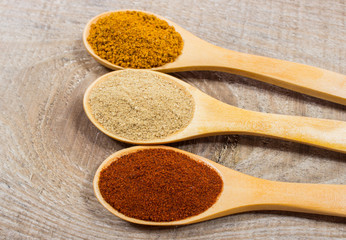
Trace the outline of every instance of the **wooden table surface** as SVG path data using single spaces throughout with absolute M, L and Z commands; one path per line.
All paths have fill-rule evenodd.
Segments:
M 109 70 L 97 63 L 85 50 L 82 43 L 82 29 L 91 17 L 105 11 L 123 9 L 139 9 L 153 12 L 172 20 L 203 39 L 225 48 L 307 64 L 346 74 L 346 0 L 330 1 L 317 0 L 313 1 L 256 0 L 234 1 L 192 1 L 188 0 L 170 1 L 77 1 L 59 0 L 51 1 L 37 0 L 17 1 L 1 0 L 0 5 L 0 51 L 0 110 L 1 170 L 0 197 L 0 239 L 346 239 L 346 218 L 276 211 L 244 213 L 187 226 L 164 228 L 141 226 L 128 223 L 114 216 L 101 206 L 93 194 L 92 179 L 99 164 L 110 154 L 129 145 L 111 139 L 96 129 L 87 118 L 82 107 L 83 94 L 89 84 Z M 209 158 L 241 172 L 261 178 L 280 181 L 337 184 L 346 184 L 346 156 L 342 154 L 296 143 L 251 136 L 230 135 L 198 139 L 169 145 Z M 346 110 L 344 106 L 307 96 L 247 78 L 220 72 L 184 72 L 172 74 L 199 88 L 214 97 L 232 105 L 255 111 L 341 120 L 346 121 Z

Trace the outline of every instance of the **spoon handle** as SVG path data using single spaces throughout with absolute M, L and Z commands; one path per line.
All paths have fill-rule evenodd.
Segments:
M 341 74 L 319 68 L 297 63 L 282 60 L 236 52 L 227 50 L 218 61 L 223 61 L 223 65 L 231 72 L 272 84 L 295 91 L 334 102 L 341 104 L 346 105 L 346 76 Z
M 245 121 L 248 130 L 256 134 L 266 136 L 304 143 L 310 145 L 324 148 L 346 153 L 346 122 L 333 120 L 312 118 L 307 117 L 291 116 L 274 114 L 260 113 L 255 112 L 255 117 Z
M 255 112 L 255 116 L 249 120 L 245 120 L 248 130 L 256 134 L 266 136 L 277 138 L 286 139 L 292 141 L 304 143 L 310 145 L 324 148 L 346 153 L 346 122 L 333 120 L 304 117 L 262 113 Z
M 186 54 L 192 66 L 181 68 L 181 70 L 214 70 L 227 72 L 248 77 L 285 88 L 319 98 L 341 104 L 346 106 L 346 76 L 338 73 L 315 67 L 283 60 L 237 52 L 219 47 L 200 40 L 197 44 L 189 46 L 191 51 Z
M 208 131 L 213 134 L 235 133 L 270 137 L 293 141 L 341 152 L 346 153 L 346 122 L 334 120 L 322 119 L 297 116 L 292 116 L 275 114 L 263 113 L 245 110 L 222 103 L 219 108 L 209 108 L 210 114 L 214 116 L 213 118 L 209 117 L 209 120 L 213 121 L 213 124 L 208 126 Z M 206 121 L 202 124 L 208 124 Z
M 265 180 L 258 186 L 263 194 L 256 195 L 261 197 L 256 199 L 255 210 L 278 210 L 302 212 L 346 217 L 346 185 L 314 184 L 292 183 L 269 181 Z

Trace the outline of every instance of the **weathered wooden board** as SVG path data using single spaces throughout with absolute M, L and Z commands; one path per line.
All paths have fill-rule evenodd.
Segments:
M 120 9 L 140 9 L 150 11 L 169 18 L 198 36 L 217 45 L 234 50 L 299 62 L 346 74 L 346 4 L 345 0 L 333 1 L 286 1 L 282 0 L 208 1 L 191 1 L 187 0 L 171 1 L 47 1 L 39 0 L 17 1 L 2 0 L 0 4 L 0 69 L 0 138 L 1 142 L 0 153 L 0 237 L 6 239 L 117 239 L 323 239 L 346 239 L 346 220 L 342 218 L 299 213 L 277 212 L 261 212 L 240 214 L 193 225 L 174 228 L 157 228 L 134 225 L 123 221 L 112 215 L 97 202 L 92 190 L 92 178 L 99 164 L 110 154 L 129 145 L 114 141 L 97 130 L 85 116 L 82 106 L 82 96 L 88 85 L 98 77 L 109 71 L 94 61 L 86 52 L 81 41 L 83 27 L 91 17 L 105 11 Z M 346 156 L 342 154 L 294 143 L 258 137 L 232 135 L 205 138 L 177 143 L 171 145 L 211 159 L 241 172 L 266 179 L 299 182 L 346 184 Z M 334 119 L 346 121 L 346 107 L 245 78 L 220 72 L 182 72 L 173 75 L 182 79 L 223 101 L 236 106 L 256 111 Z

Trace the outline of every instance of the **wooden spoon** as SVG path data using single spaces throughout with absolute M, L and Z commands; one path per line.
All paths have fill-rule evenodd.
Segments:
M 113 75 L 116 75 L 119 71 L 112 72 L 102 76 L 89 86 L 85 93 L 83 103 L 85 111 L 88 117 L 97 128 L 109 136 L 117 140 L 133 144 L 160 144 L 173 142 L 206 136 L 226 134 L 242 134 L 263 136 L 283 139 L 307 144 L 332 150 L 346 153 L 346 122 L 341 121 L 303 117 L 263 113 L 246 110 L 231 106 L 213 98 L 190 85 L 172 76 L 163 73 L 146 70 L 123 70 L 126 71 L 149 71 L 184 87 L 193 97 L 195 104 L 193 118 L 187 127 L 163 139 L 156 139 L 144 141 L 127 139 L 116 135 L 104 128 L 94 117 L 91 110 L 89 102 L 89 96 L 91 91 L 96 84 L 107 79 Z
M 278 210 L 311 213 L 346 217 L 346 185 L 312 184 L 277 182 L 253 177 L 228 168 L 200 156 L 175 148 L 163 146 L 137 146 L 118 151 L 107 158 L 99 167 L 94 178 L 93 185 L 95 194 L 100 203 L 108 210 L 115 215 L 127 221 L 139 224 L 164 226 L 190 224 L 241 212 L 264 210 Z M 201 214 L 177 221 L 167 222 L 154 222 L 136 219 L 124 215 L 113 208 L 102 197 L 98 184 L 101 170 L 105 168 L 115 161 L 121 156 L 145 149 L 153 149 L 160 148 L 176 151 L 187 155 L 197 161 L 201 161 L 215 169 L 220 175 L 224 184 L 223 189 L 218 199 L 214 205 Z
M 163 72 L 170 72 L 200 70 L 209 70 L 222 71 L 240 75 L 256 79 L 268 83 L 309 95 L 341 104 L 346 105 L 346 76 L 341 74 L 318 68 L 301 64 L 266 57 L 247 54 L 234 51 L 215 46 L 197 37 L 173 22 L 165 18 L 149 12 L 141 11 L 145 13 L 152 14 L 161 19 L 167 21 L 170 25 L 175 27 L 176 31 L 180 33 L 184 41 L 184 47 L 181 55 L 173 62 L 157 68 L 151 69 Z M 114 70 L 124 69 L 97 56 L 87 41 L 91 25 L 101 18 L 110 14 L 112 12 L 105 12 L 95 17 L 89 21 L 84 30 L 83 37 L 84 44 L 88 52 L 100 63 L 105 66 Z

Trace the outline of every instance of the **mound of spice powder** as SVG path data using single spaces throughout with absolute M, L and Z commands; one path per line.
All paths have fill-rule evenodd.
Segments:
M 219 174 L 209 166 L 201 162 L 199 162 L 182 153 L 167 149 L 152 148 L 139 151 L 122 156 L 101 171 L 99 181 L 99 188 L 102 196 L 106 202 L 119 212 L 129 217 L 148 221 L 163 222 L 180 220 L 197 215 L 205 211 L 213 205 L 216 201 L 223 188 L 223 182 Z
M 131 11 L 124 11 L 122 12 L 115 12 L 101 18 L 95 23 L 91 25 L 90 32 L 87 40 L 94 51 L 98 56 L 112 63 L 125 68 L 151 68 L 161 66 L 167 63 L 173 62 L 181 53 L 183 48 L 183 41 L 181 35 L 171 26 L 165 21 L 158 18 L 152 15 L 141 12 Z
M 187 92 L 183 86 L 177 84 L 173 81 L 156 73 L 145 70 L 123 70 L 115 72 L 106 79 L 95 86 L 90 93 L 89 98 L 89 102 L 92 114 L 94 117 L 105 129 L 114 134 L 132 140 L 150 140 L 163 138 L 180 130 L 186 127 L 193 117 L 194 107 L 194 100 L 190 93 Z

